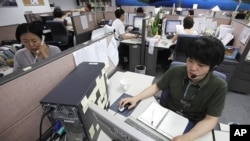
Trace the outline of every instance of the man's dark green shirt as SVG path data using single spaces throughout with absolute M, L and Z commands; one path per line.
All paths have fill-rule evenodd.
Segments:
M 187 75 L 187 70 L 186 66 L 176 66 L 169 69 L 162 77 L 157 83 L 158 88 L 161 90 L 167 89 L 169 94 L 166 102 L 167 108 L 172 110 L 176 112 L 180 112 L 191 121 L 195 123 L 203 119 L 207 115 L 212 115 L 210 116 L 220 117 L 224 108 L 225 99 L 227 92 L 227 82 L 210 72 L 206 76 L 205 78 L 200 81 L 195 83 L 191 83 L 190 87 L 188 89 L 185 98 L 184 93 L 190 81 Z M 187 104 L 183 104 L 184 100 Z

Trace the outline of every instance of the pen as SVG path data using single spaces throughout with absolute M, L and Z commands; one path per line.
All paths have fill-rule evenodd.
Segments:
M 154 115 L 154 108 L 152 112 L 151 125 L 153 125 L 154 119 L 153 121 Z

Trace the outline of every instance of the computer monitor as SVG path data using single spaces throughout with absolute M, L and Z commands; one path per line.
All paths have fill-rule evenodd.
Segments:
M 181 20 L 167 20 L 165 26 L 165 34 L 174 33 L 176 32 L 176 25 L 181 25 Z
M 134 16 L 133 21 L 133 27 L 134 29 L 138 29 L 138 31 L 141 31 L 142 29 L 142 22 L 144 18 L 144 16 Z
M 91 141 L 97 140 L 99 138 L 95 136 L 99 136 L 100 131 L 103 131 L 109 138 L 109 139 L 117 141 L 119 140 L 126 141 L 133 141 L 137 140 L 148 141 L 153 141 L 153 139 L 144 134 L 132 127 L 127 124 L 121 120 L 117 118 L 113 115 L 101 108 L 95 104 L 91 103 L 89 103 L 88 108 L 89 109 L 91 114 L 88 114 L 89 121 L 91 121 L 94 123 L 91 123 L 93 127 L 99 127 L 92 130 L 96 130 L 92 132 L 95 133 L 92 138 Z M 99 139 L 99 140 L 106 140 L 102 138 L 103 139 Z M 99 133 L 98 134 L 98 135 L 95 134 Z

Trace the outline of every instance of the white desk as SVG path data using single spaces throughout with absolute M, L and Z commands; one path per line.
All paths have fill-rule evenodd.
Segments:
M 11 73 L 12 73 L 13 70 L 14 69 L 8 66 L 3 66 L 1 67 L 0 68 L 0 73 L 3 73 L 4 75 L 5 76 Z
M 147 75 L 132 72 L 126 71 L 128 72 L 121 72 L 117 71 L 109 80 L 108 89 L 109 90 L 109 94 L 110 104 L 112 104 L 124 93 L 131 94 L 129 95 L 135 96 L 147 87 L 151 85 L 153 81 L 154 77 Z M 154 97 L 150 97 L 148 98 L 143 100 L 137 105 L 136 106 L 134 110 L 129 117 L 136 119 L 150 104 L 154 101 L 156 101 Z M 125 92 L 121 87 L 120 84 L 120 80 L 124 78 L 129 79 L 131 85 L 129 89 Z M 107 111 L 119 119 L 124 121 L 125 119 L 126 121 L 126 117 L 122 116 L 122 115 L 111 110 Z M 149 127 L 145 125 L 142 127 L 144 127 L 150 131 L 154 132 L 156 134 L 160 137 L 167 141 L 168 141 L 168 139 L 162 135 L 158 133 Z M 101 133 L 99 136 L 100 141 L 103 140 L 107 141 L 109 140 L 107 136 L 105 136 L 105 133 Z
M 132 95 L 136 95 L 147 87 L 151 85 L 154 78 L 154 77 L 137 73 L 131 72 L 121 72 L 117 71 L 109 80 L 109 82 L 108 86 L 110 103 L 113 104 L 121 95 L 125 91 L 121 89 L 120 83 L 119 83 L 121 79 L 125 78 L 129 79 L 131 84 L 130 88 L 126 91 L 126 93 Z M 148 98 L 143 100 L 136 106 L 134 111 L 131 113 L 130 117 L 134 118 L 135 119 L 152 103 L 150 102 L 156 101 L 154 97 L 150 97 Z M 194 141 L 212 141 L 212 135 L 210 132 L 209 134 L 203 136 Z M 101 132 L 99 136 L 98 141 L 103 141 L 103 140 L 107 141 L 111 141 L 111 140 L 105 133 Z M 150 131 L 154 132 L 157 136 L 167 141 L 169 141 L 169 139 L 158 133 L 149 127 L 145 125 L 142 127 L 144 127 Z M 119 119 L 124 121 L 127 118 L 111 110 L 107 111 L 112 114 Z
M 109 92 L 109 96 L 110 102 L 112 105 L 115 101 L 117 99 L 124 93 L 134 96 L 138 94 L 147 87 L 151 85 L 153 81 L 154 77 L 142 74 L 132 72 L 126 71 L 128 72 L 120 72 L 118 71 L 110 78 L 109 83 L 109 88 L 108 86 Z M 132 118 L 137 118 L 143 111 L 147 106 L 151 104 L 152 101 L 156 101 L 154 97 L 150 97 L 142 101 L 137 105 L 135 110 L 134 110 L 130 116 L 134 117 Z M 121 87 L 120 84 L 120 80 L 122 79 L 125 78 L 129 80 L 131 85 L 130 84 L 130 88 L 125 92 Z M 112 111 L 109 112 L 113 113 L 111 112 L 115 113 Z M 123 119 L 125 120 L 125 116 Z

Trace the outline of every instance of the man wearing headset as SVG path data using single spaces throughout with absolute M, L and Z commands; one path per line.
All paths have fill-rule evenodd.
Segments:
M 148 97 L 152 96 L 161 90 L 167 89 L 169 93 L 168 94 L 167 99 L 165 103 L 167 108 L 180 114 L 189 119 L 189 121 L 193 123 L 193 127 L 188 131 L 182 135 L 177 136 L 172 139 L 172 141 L 192 141 L 204 135 L 213 129 L 217 125 L 218 120 L 221 115 L 224 108 L 225 99 L 227 91 L 227 83 L 223 80 L 211 72 L 222 62 L 224 58 L 224 54 L 225 50 L 223 44 L 217 39 L 213 37 L 207 37 L 203 36 L 205 37 L 200 37 L 191 44 L 188 48 L 186 52 L 186 66 L 178 66 L 172 67 L 168 70 L 165 73 L 159 81 L 153 84 L 134 97 L 122 99 L 120 102 L 120 107 L 123 107 L 125 104 L 130 103 L 129 109 L 133 108 L 137 102 Z

